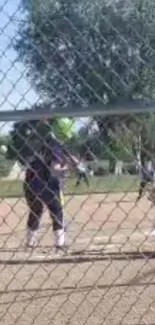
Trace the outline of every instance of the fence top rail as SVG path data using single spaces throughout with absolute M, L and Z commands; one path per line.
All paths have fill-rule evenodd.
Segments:
M 130 102 L 123 102 L 118 104 L 108 105 L 94 105 L 85 107 L 73 106 L 62 107 L 58 107 L 54 109 L 47 106 L 40 108 L 36 110 L 31 109 L 23 110 L 0 110 L 0 122 L 23 121 L 43 119 L 49 119 L 53 117 L 61 118 L 66 117 L 72 117 L 79 118 L 77 117 L 103 116 L 107 116 L 135 114 L 150 113 L 155 113 L 155 101 L 144 102 L 140 101 L 134 101 Z

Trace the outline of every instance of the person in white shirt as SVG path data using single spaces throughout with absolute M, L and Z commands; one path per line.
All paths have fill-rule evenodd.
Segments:
M 85 161 L 81 158 L 77 166 L 77 178 L 76 187 L 80 185 L 81 180 L 85 180 L 84 181 L 89 188 L 89 181 L 87 173 L 87 167 Z

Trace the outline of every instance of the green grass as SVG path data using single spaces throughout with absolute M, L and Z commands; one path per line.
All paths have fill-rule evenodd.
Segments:
M 69 194 L 71 193 L 76 194 L 97 193 L 104 193 L 111 192 L 115 193 L 124 192 L 132 192 L 137 191 L 138 187 L 138 179 L 139 178 L 126 175 L 125 175 L 118 177 L 114 176 L 94 177 L 90 178 L 90 188 L 87 188 L 87 187 L 82 181 L 81 184 L 78 188 L 75 188 L 76 179 L 68 179 L 66 183 L 66 189 L 65 194 Z M 18 180 L 12 180 L 14 181 L 6 180 L 1 180 L 0 183 L 0 196 L 1 198 L 8 197 L 22 197 L 23 195 L 23 190 L 22 181 Z

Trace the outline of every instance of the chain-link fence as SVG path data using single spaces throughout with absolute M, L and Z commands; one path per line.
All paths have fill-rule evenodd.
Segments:
M 0 324 L 20 325 L 65 324 L 126 325 L 155 324 L 154 273 L 154 232 L 155 228 L 154 193 L 155 159 L 155 44 L 154 40 L 155 20 L 155 0 L 111 0 L 103 1 L 39 0 L 3 1 L 0 5 L 0 76 L 1 80 L 0 97 L 0 119 L 1 123 L 0 144 L 0 284 Z

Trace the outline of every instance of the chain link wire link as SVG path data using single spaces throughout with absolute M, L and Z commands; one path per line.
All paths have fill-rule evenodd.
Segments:
M 155 303 L 154 292 L 155 280 L 154 276 L 155 196 L 154 180 L 155 172 L 155 44 L 154 40 L 155 14 L 155 5 L 153 0 L 103 0 L 56 1 L 50 0 L 17 1 L 2 0 L 0 6 L 0 96 L 0 233 L 0 323 L 14 325 L 70 324 L 87 325 L 121 325 L 154 325 Z

